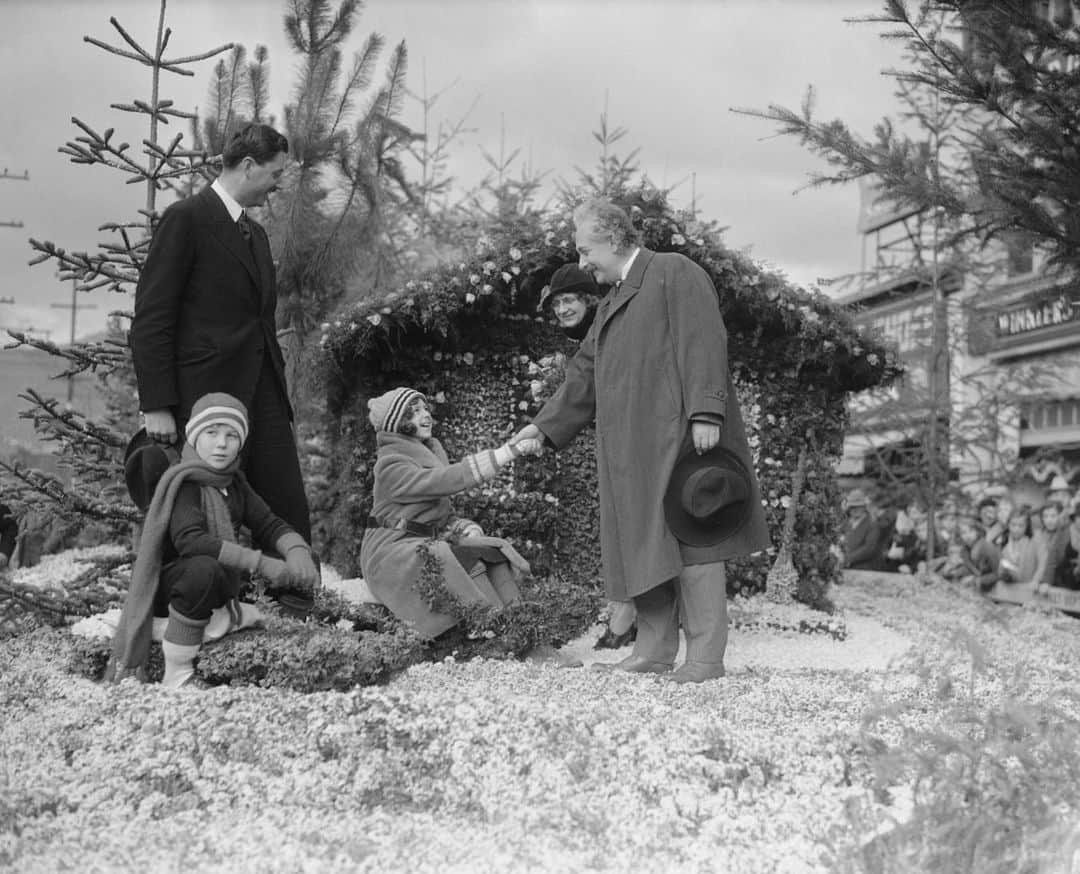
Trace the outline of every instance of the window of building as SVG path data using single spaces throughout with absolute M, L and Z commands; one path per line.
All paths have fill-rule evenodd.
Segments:
M 1006 251 L 1006 270 L 1007 276 L 1012 277 L 1030 274 L 1034 268 L 1034 243 L 1029 235 L 1017 233 L 1010 233 L 1003 238 Z
M 1080 425 L 1080 398 L 1030 401 L 1021 405 L 1021 431 L 1032 432 L 1040 432 L 1053 429 L 1074 428 Z

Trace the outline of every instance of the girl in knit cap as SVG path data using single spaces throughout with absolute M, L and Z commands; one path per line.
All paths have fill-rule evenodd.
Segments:
M 453 519 L 449 496 L 491 479 L 518 456 L 538 452 L 540 443 L 534 439 L 478 452 L 451 464 L 440 442 L 432 436 L 433 419 L 425 397 L 415 389 L 400 387 L 368 401 L 370 420 L 377 433 L 378 453 L 374 471 L 373 506 L 361 547 L 361 570 L 370 589 L 396 616 L 412 624 L 423 636 L 434 637 L 456 624 L 454 617 L 433 611 L 415 587 L 425 562 L 417 547 L 428 541 L 442 569 L 443 582 L 448 591 L 464 602 L 501 606 L 520 597 L 517 581 L 530 568 L 508 541 L 486 536 L 475 522 Z
M 168 616 L 162 647 L 165 664 L 163 686 L 174 688 L 186 684 L 194 675 L 194 661 L 204 640 L 214 639 L 231 630 L 252 625 L 260 619 L 255 606 L 237 601 L 243 573 L 257 571 L 274 583 L 313 586 L 318 578 L 308 544 L 269 509 L 240 472 L 238 457 L 249 431 L 246 408 L 235 397 L 221 392 L 204 395 L 193 406 L 180 463 L 168 469 L 158 482 L 146 517 L 130 585 L 118 627 L 105 679 L 116 680 L 132 675 L 145 680 L 145 662 L 150 648 L 152 616 Z M 272 548 L 283 560 L 237 543 L 240 525 L 249 529 L 253 542 Z

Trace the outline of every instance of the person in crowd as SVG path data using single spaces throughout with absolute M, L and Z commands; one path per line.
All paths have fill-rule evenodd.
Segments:
M 10 507 L 4 503 L 0 503 L 0 571 L 7 569 L 14 553 L 19 531 L 18 521 Z
M 1061 504 L 1055 501 L 1048 501 L 1040 508 L 1040 514 L 1043 532 L 1036 540 L 1039 562 L 1035 578 L 1038 585 L 1043 588 L 1054 585 L 1055 574 L 1062 561 L 1069 537 L 1067 517 Z
M 842 546 L 844 567 L 859 570 L 881 570 L 883 566 L 880 536 L 881 532 L 871 512 L 869 499 L 863 490 L 855 488 L 846 497 L 844 503 L 847 520 L 844 528 Z
M 275 314 L 277 300 L 274 262 L 267 233 L 247 212 L 263 204 L 284 174 L 289 141 L 267 124 L 252 123 L 240 128 L 224 146 L 220 177 L 196 195 L 171 203 L 158 221 L 136 289 L 133 318 L 129 338 L 146 432 L 150 438 L 168 444 L 176 443 L 197 399 L 211 389 L 236 396 L 249 412 L 251 429 L 241 463 L 249 484 L 288 525 L 310 543 L 310 519 L 292 423 L 293 411 L 287 394 L 284 359 L 277 337 Z
M 368 401 L 369 419 L 376 432 L 378 449 L 374 470 L 373 505 L 360 549 L 361 572 L 373 594 L 390 610 L 424 636 L 432 639 L 456 625 L 457 618 L 433 609 L 418 588 L 426 564 L 418 548 L 426 542 L 439 565 L 446 590 L 462 602 L 502 606 L 520 598 L 518 581 L 530 567 L 506 540 L 485 536 L 478 523 L 453 516 L 450 496 L 492 479 L 521 455 L 539 451 L 538 440 L 505 444 L 493 449 L 482 450 L 451 464 L 440 441 L 433 436 L 434 420 L 425 396 L 414 388 L 398 387 Z
M 948 501 L 936 515 L 935 543 L 938 551 L 943 553 L 948 545 L 958 540 L 958 530 L 959 513 L 955 503 Z
M 1053 478 L 1048 488 L 1047 501 L 1059 503 L 1066 513 L 1067 513 L 1074 499 L 1074 491 L 1065 477 L 1060 474 L 1056 474 Z
M 892 572 L 913 573 L 926 558 L 926 543 L 920 539 L 917 529 L 919 516 L 913 517 L 906 509 L 898 511 L 890 537 L 886 542 L 884 554 L 884 569 Z M 921 517 L 925 529 L 925 515 Z
M 1069 523 L 1065 531 L 1067 535 L 1064 539 L 1064 546 L 1062 550 L 1060 559 L 1053 572 L 1053 586 L 1075 591 L 1080 589 L 1080 510 L 1074 507 L 1070 510 Z M 1069 615 L 1077 615 L 1071 611 Z
M 957 538 L 946 545 L 944 554 L 938 557 L 929 564 L 929 568 L 943 578 L 952 582 L 958 582 L 970 580 L 975 570 L 970 557 L 970 551 L 961 539 Z
M 1012 498 L 1007 495 L 1003 495 L 997 498 L 997 520 L 1004 533 L 1002 542 L 1006 541 L 1008 537 L 1007 533 L 1008 525 L 1016 506 Z
M 538 306 L 540 312 L 550 312 L 561 329 L 569 338 L 579 341 L 585 337 L 594 319 L 599 298 L 599 289 L 593 276 L 573 262 L 562 266 L 553 273 L 549 285 L 543 289 Z
M 1001 550 L 998 572 L 998 581 L 1009 585 L 1019 583 L 1027 584 L 1035 582 L 1038 565 L 1038 551 L 1031 534 L 1029 512 L 1023 507 L 1018 507 L 1012 511 L 1008 521 L 1006 541 Z
M 178 688 L 193 680 L 195 659 L 207 635 L 253 625 L 260 619 L 255 606 L 238 602 L 243 572 L 257 572 L 274 583 L 299 585 L 311 589 L 318 577 L 308 543 L 270 510 L 240 472 L 239 455 L 250 429 L 245 405 L 228 393 L 209 393 L 195 401 L 185 427 L 186 442 L 179 462 L 161 475 L 148 508 L 132 577 L 115 638 L 107 679 L 118 680 L 130 675 L 144 677 L 153 616 L 168 616 L 162 644 L 165 666 L 163 687 Z M 243 547 L 238 541 L 242 524 L 262 549 Z M 212 619 L 225 627 L 210 629 Z M 279 559 L 261 550 L 274 550 Z
M 980 521 L 970 516 L 962 516 L 958 521 L 957 529 L 958 539 L 964 546 L 967 551 L 967 557 L 970 573 L 960 578 L 961 583 L 975 587 L 981 591 L 987 591 L 992 588 L 998 577 L 1000 557 L 999 550 L 986 538 L 986 530 Z
M 1045 530 L 1043 526 L 1041 513 L 1039 509 L 1029 504 L 1022 504 L 1021 507 L 1027 510 L 1028 514 L 1032 540 L 1037 544 L 1040 538 L 1045 534 Z
M 677 683 L 696 683 L 723 676 L 728 634 L 725 561 L 769 547 L 769 535 L 727 355 L 727 337 L 716 289 L 706 271 L 680 253 L 656 253 L 640 246 L 637 233 L 625 209 L 594 198 L 578 206 L 573 216 L 580 267 L 614 289 L 599 303 L 594 323 L 568 366 L 563 385 L 515 439 L 542 438 L 558 450 L 595 420 L 599 482 L 601 555 L 607 598 L 635 603 L 638 631 L 631 656 L 605 668 L 625 672 L 666 674 Z M 687 638 L 687 660 L 673 673 L 681 622 Z M 685 478 L 674 479 L 680 462 Z
M 904 511 L 904 503 L 902 499 L 891 500 L 869 492 L 868 497 L 870 514 L 878 526 L 879 562 L 879 569 L 886 570 L 890 563 L 885 557 L 885 553 L 895 530 L 896 521 Z
M 986 540 L 1000 550 L 1006 539 L 1007 534 L 1006 523 L 999 518 L 999 502 L 996 498 L 988 496 L 981 499 L 977 505 L 977 512 L 980 523 L 984 528 Z

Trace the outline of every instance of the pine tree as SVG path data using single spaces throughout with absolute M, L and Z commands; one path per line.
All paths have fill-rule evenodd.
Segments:
M 192 76 L 190 65 L 230 50 L 232 43 L 187 57 L 170 58 L 165 55 L 172 31 L 165 26 L 166 0 L 161 0 L 157 30 L 152 49 L 148 50 L 113 17 L 109 20 L 127 47 L 118 47 L 87 35 L 86 42 L 150 69 L 149 98 L 112 104 L 112 109 L 146 118 L 149 133 L 143 140 L 142 157 L 132 152 L 129 142 L 119 142 L 113 127 L 100 131 L 76 117 L 71 119 L 81 133 L 58 150 L 76 164 L 105 166 L 124 174 L 125 182 L 140 181 L 145 187 L 145 204 L 138 218 L 104 225 L 110 236 L 95 253 L 71 252 L 49 241 L 29 240 L 35 254 L 30 264 L 50 262 L 58 266 L 60 281 L 75 281 L 79 291 L 103 289 L 125 295 L 132 293 L 147 251 L 154 223 L 159 192 L 183 193 L 192 178 L 207 174 L 210 162 L 204 151 L 182 148 L 182 132 L 165 141 L 163 127 L 175 120 L 195 118 L 192 114 L 175 108 L 161 93 L 162 73 Z M 58 478 L 0 460 L 0 470 L 21 511 L 42 507 L 66 517 L 117 525 L 136 521 L 139 515 L 124 493 L 120 454 L 135 426 L 134 385 L 124 323 L 130 312 L 114 312 L 111 331 L 104 340 L 63 347 L 18 331 L 7 331 L 15 342 L 7 348 L 31 345 L 61 359 L 65 366 L 58 379 L 89 371 L 99 376 L 108 395 L 110 414 L 106 423 L 92 422 L 78 411 L 33 391 L 20 395 L 31 406 L 19 415 L 32 419 L 42 438 L 55 444 L 62 463 L 74 472 L 70 487 Z
M 1007 371 L 991 365 L 960 373 L 954 363 L 966 353 L 970 325 L 993 277 L 1005 275 L 1006 253 L 1018 242 L 1036 245 L 1047 255 L 1049 270 L 1074 268 L 1080 256 L 1080 227 L 1075 216 L 1080 204 L 1080 163 L 1075 148 L 1080 95 L 1079 45 L 1068 2 L 1050 5 L 1009 0 L 999 2 L 887 0 L 881 14 L 853 20 L 888 27 L 883 37 L 904 42 L 904 66 L 886 71 L 895 79 L 899 121 L 883 118 L 870 138 L 859 137 L 843 120 L 821 121 L 815 114 L 813 89 L 809 90 L 799 112 L 779 106 L 739 112 L 772 121 L 829 164 L 829 171 L 811 174 L 810 187 L 868 178 L 878 180 L 883 200 L 910 217 L 902 220 L 910 242 L 905 259 L 875 265 L 861 280 L 929 296 L 930 315 L 921 351 L 929 358 L 929 385 L 876 406 L 873 415 L 875 428 L 910 431 L 913 414 L 920 409 L 922 426 L 904 448 L 874 449 L 869 463 L 887 495 L 919 496 L 932 510 L 948 496 L 948 458 L 963 458 L 968 469 L 963 486 L 978 488 L 1005 483 L 1017 475 L 1019 459 L 1013 450 L 1003 451 L 1002 428 L 1008 410 L 1043 381 L 1048 369 L 1035 363 Z M 964 294 L 953 294 L 963 277 Z
M 1044 249 L 1053 265 L 1076 267 L 1080 262 L 1080 38 L 1070 0 L 1057 0 L 1053 3 L 1020 0 L 886 0 L 882 13 L 851 20 L 886 27 L 883 37 L 905 43 L 906 67 L 887 71 L 904 90 L 937 94 L 942 106 L 964 118 L 964 124 L 952 133 L 972 172 L 965 177 L 942 176 L 918 131 L 912 138 L 886 118 L 877 125 L 872 138 L 859 137 L 843 120 L 821 121 L 815 114 L 811 89 L 799 111 L 773 105 L 766 110 L 735 110 L 777 123 L 780 133 L 795 137 L 830 164 L 831 170 L 811 175 L 810 186 L 847 182 L 871 173 L 882 179 L 886 195 L 898 204 L 937 208 L 956 224 L 955 233 L 973 235 L 982 241 L 1011 232 L 1023 232 Z

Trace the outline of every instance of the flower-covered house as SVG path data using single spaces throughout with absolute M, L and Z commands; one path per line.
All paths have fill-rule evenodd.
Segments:
M 561 378 L 563 364 L 576 346 L 536 310 L 540 293 L 554 269 L 577 258 L 567 211 L 538 216 L 487 233 L 468 256 L 412 277 L 397 287 L 348 306 L 323 327 L 318 356 L 329 416 L 330 451 L 327 492 L 313 500 L 330 562 L 346 573 L 359 574 L 359 548 L 370 504 L 375 443 L 365 401 L 396 385 L 409 385 L 427 393 L 440 426 L 435 430 L 452 459 L 504 440 L 529 420 Z M 824 592 L 839 570 L 830 550 L 841 514 L 833 470 L 847 425 L 846 394 L 891 381 L 899 373 L 892 351 L 857 328 L 848 314 L 819 292 L 804 291 L 723 245 L 714 226 L 669 208 L 662 195 L 645 186 L 622 199 L 639 225 L 644 245 L 655 250 L 682 252 L 708 271 L 717 289 L 728 333 L 729 355 L 776 548 L 789 516 L 790 554 L 800 578 L 799 598 L 814 605 L 825 604 Z M 457 512 L 478 520 L 487 532 L 514 540 L 538 573 L 595 584 L 599 573 L 595 464 L 591 434 L 585 432 L 565 451 L 517 464 L 514 470 L 455 501 Z M 737 563 L 729 572 L 729 588 L 747 593 L 760 590 L 774 555 L 762 554 Z M 800 453 L 806 458 L 797 506 L 792 508 L 792 485 Z

